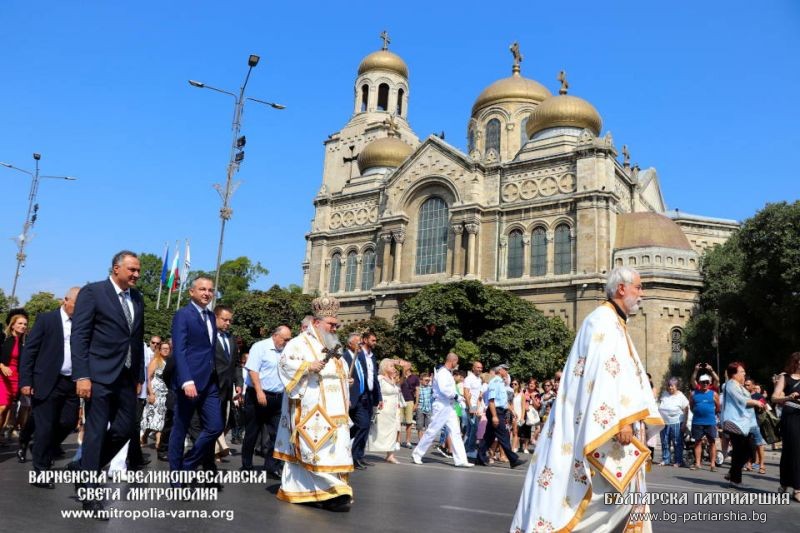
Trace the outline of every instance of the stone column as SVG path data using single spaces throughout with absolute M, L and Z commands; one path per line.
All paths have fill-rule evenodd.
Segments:
M 394 261 L 393 270 L 393 282 L 399 282 L 400 280 L 401 267 L 402 253 L 402 249 L 405 236 L 403 229 L 392 233 L 395 243 Z
M 468 234 L 468 248 L 467 252 L 468 256 L 467 275 L 470 276 L 475 276 L 475 262 L 476 242 L 476 238 L 479 228 L 479 224 L 475 223 L 469 223 L 464 225 L 465 228 Z
M 361 289 L 363 270 L 362 264 L 363 264 L 362 258 L 362 254 L 358 254 L 356 258 L 356 277 L 354 289 L 353 288 L 354 292 L 360 291 Z
M 576 244 L 577 237 L 576 230 L 574 227 L 570 227 L 570 245 L 571 265 L 570 274 L 577 272 L 577 248 Z
M 320 271 L 319 275 L 318 286 L 319 294 L 326 294 L 325 285 L 327 268 L 325 267 L 329 265 L 329 261 L 326 257 L 327 253 L 327 241 L 323 239 L 321 243 L 320 258 Z
M 454 233 L 454 241 L 453 262 L 451 272 L 452 277 L 461 277 L 464 273 L 464 264 L 461 252 L 462 248 L 462 238 L 464 227 L 461 223 L 451 225 Z
M 530 277 L 531 263 L 530 259 L 531 253 L 531 236 L 527 234 L 524 234 L 522 239 L 523 249 L 523 272 L 522 277 Z
M 508 239 L 506 235 L 502 235 L 499 242 L 498 273 L 498 279 L 501 280 L 507 279 L 507 253 Z
M 331 263 L 330 259 L 324 260 L 324 265 L 321 270 L 320 285 L 320 294 L 328 294 L 330 286 L 329 281 L 325 274 L 329 271 Z
M 547 230 L 545 235 L 547 244 L 546 265 L 546 276 L 550 275 L 555 273 L 554 252 L 554 232 L 551 230 Z
M 392 234 L 388 232 L 380 235 L 380 238 L 383 242 L 383 247 L 380 283 L 388 283 L 390 280 L 389 274 L 390 270 L 389 266 L 392 238 Z
M 344 292 L 346 288 L 345 286 L 346 282 L 346 255 L 342 254 L 339 260 L 340 267 L 339 278 L 339 292 Z

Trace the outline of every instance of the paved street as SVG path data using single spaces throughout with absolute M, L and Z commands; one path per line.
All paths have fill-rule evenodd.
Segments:
M 235 526 L 269 531 L 382 532 L 436 531 L 442 533 L 507 532 L 528 466 L 512 471 L 506 466 L 455 470 L 441 457 L 429 453 L 424 466 L 412 465 L 408 449 L 399 451 L 400 465 L 390 465 L 370 457 L 377 464 L 364 472 L 358 470 L 352 477 L 356 500 L 350 513 L 333 513 L 307 506 L 286 504 L 273 497 L 278 482 L 272 481 L 265 485 L 227 485 L 216 502 L 141 502 L 119 501 L 112 504 L 116 509 L 213 510 L 233 510 L 235 514 L 232 523 L 223 519 L 112 519 L 110 523 L 61 517 L 61 509 L 80 509 L 70 486 L 60 485 L 54 490 L 37 489 L 26 484 L 29 464 L 19 464 L 8 447 L 0 451 L 0 482 L 3 489 L 0 499 L 0 513 L 4 531 L 26 531 L 39 526 L 55 533 L 84 529 L 120 532 L 144 530 L 200 533 Z M 660 532 L 682 531 L 713 532 L 771 532 L 795 531 L 800 515 L 800 504 L 794 503 L 787 506 L 693 506 L 691 492 L 727 491 L 722 477 L 728 468 L 722 468 L 715 473 L 656 466 L 648 477 L 650 490 L 656 492 L 690 492 L 688 506 L 653 505 L 652 512 L 692 513 L 736 511 L 750 514 L 753 510 L 766 514 L 766 524 L 753 520 L 721 523 L 706 516 L 686 522 L 655 522 L 654 529 Z M 768 452 L 767 475 L 747 474 L 744 481 L 752 492 L 769 492 L 777 489 L 777 453 Z M 232 456 L 223 465 L 224 469 L 238 469 L 240 457 Z M 166 464 L 155 460 L 148 467 L 165 468 Z M 75 444 L 66 444 L 70 456 Z

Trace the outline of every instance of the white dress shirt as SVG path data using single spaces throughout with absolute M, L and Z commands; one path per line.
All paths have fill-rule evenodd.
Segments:
M 60 370 L 60 374 L 66 376 L 71 376 L 72 370 L 70 340 L 71 336 L 72 320 L 66 313 L 62 305 L 60 309 L 60 313 L 63 331 L 64 353 L 64 359 Z
M 374 368 L 373 364 L 372 353 L 364 350 L 366 362 L 367 370 L 367 381 L 368 388 L 371 392 L 373 388 L 374 376 Z
M 124 295 L 124 301 L 128 308 L 131 316 L 132 320 L 135 319 L 134 307 L 131 299 L 129 290 L 122 290 L 116 283 L 113 278 L 109 278 L 114 288 L 118 299 L 121 298 L 120 294 Z

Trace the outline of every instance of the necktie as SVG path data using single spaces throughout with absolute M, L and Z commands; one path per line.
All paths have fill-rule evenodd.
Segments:
M 126 298 L 129 292 L 123 291 L 119 293 L 122 309 L 129 327 L 129 332 L 132 332 L 133 318 L 129 307 Z M 131 354 L 130 343 L 128 349 L 126 356 L 125 365 L 126 369 L 131 367 Z
M 358 375 L 359 381 L 359 395 L 363 394 L 364 390 L 364 377 L 362 368 L 360 363 L 357 358 L 354 357 L 354 363 L 356 366 L 356 370 Z
M 203 318 L 206 325 L 208 331 L 209 341 L 213 346 L 213 331 L 209 317 L 211 313 L 208 309 L 203 309 L 202 312 Z
M 228 342 L 227 335 L 223 333 L 220 333 L 220 338 L 224 352 L 228 361 L 230 361 L 231 356 Z

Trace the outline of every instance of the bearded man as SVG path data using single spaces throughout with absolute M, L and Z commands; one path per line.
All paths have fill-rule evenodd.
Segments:
M 273 456 L 285 462 L 277 498 L 292 503 L 321 503 L 323 507 L 333 510 L 348 510 L 352 499 L 352 489 L 349 484 L 349 473 L 353 471 L 353 461 L 350 447 L 348 374 L 346 364 L 338 357 L 329 357 L 329 353 L 337 349 L 339 342 L 335 332 L 339 325 L 336 317 L 340 304 L 334 297 L 319 297 L 312 302 L 314 318 L 309 328 L 286 344 L 279 363 L 279 374 L 286 391 L 283 396 L 281 416 Z
M 649 452 L 645 442 L 663 427 L 646 374 L 627 332 L 628 315 L 638 310 L 643 294 L 640 275 L 632 268 L 620 267 L 610 273 L 606 286 L 607 301 L 586 317 L 579 330 L 564 369 L 559 393 L 537 444 L 510 530 L 514 533 L 526 533 L 550 531 L 585 531 L 598 532 L 617 531 L 625 523 L 625 531 L 651 531 L 651 523 L 634 520 L 633 512 L 647 512 L 645 474 Z M 613 500 L 610 505 L 605 502 L 607 493 Z

